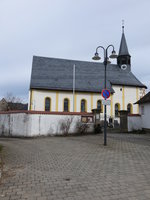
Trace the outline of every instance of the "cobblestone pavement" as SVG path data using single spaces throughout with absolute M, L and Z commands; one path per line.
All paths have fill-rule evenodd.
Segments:
M 26 199 L 31 200 L 102 200 L 150 200 L 150 135 L 112 134 L 108 134 L 108 146 L 103 147 L 103 135 L 93 135 L 73 137 L 50 137 L 30 139 L 0 138 L 0 143 L 4 145 L 5 161 L 5 177 L 0 186 L 0 200 L 18 200 L 22 200 Z

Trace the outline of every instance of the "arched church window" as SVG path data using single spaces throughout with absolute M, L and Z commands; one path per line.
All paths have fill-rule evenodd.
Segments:
M 46 97 L 45 100 L 45 111 L 50 111 L 51 103 L 51 99 L 48 97 Z
M 64 112 L 69 112 L 69 99 L 65 98 L 64 101 Z
M 81 112 L 86 112 L 87 110 L 87 103 L 85 99 L 82 99 L 81 102 Z
M 127 106 L 127 110 L 129 114 L 132 114 L 132 104 L 129 103 Z
M 121 104 L 117 103 L 115 105 L 115 117 L 118 117 L 119 115 L 120 105 Z
M 102 108 L 102 104 L 101 100 L 98 100 L 97 103 L 97 109 L 101 110 L 101 113 L 103 111 Z

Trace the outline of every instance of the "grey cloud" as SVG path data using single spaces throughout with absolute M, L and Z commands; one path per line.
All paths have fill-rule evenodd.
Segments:
M 118 51 L 121 37 L 121 20 L 125 18 L 125 33 L 128 45 L 132 58 L 132 69 L 135 75 L 137 75 L 139 79 L 145 83 L 149 83 L 149 64 L 150 42 L 149 38 L 150 32 L 150 16 L 149 12 L 150 2 L 147 0 L 140 1 L 130 0 L 116 0 L 112 1 L 108 0 L 104 1 L 100 0 L 71 0 L 58 0 L 54 1 L 48 0 L 15 0 L 11 1 L 7 0 L 0 1 L 0 22 L 1 26 L 0 49 L 0 96 L 3 96 L 6 92 L 10 91 L 18 95 L 28 96 L 28 91 L 30 80 L 32 60 L 32 56 L 35 55 L 82 60 L 86 60 L 90 61 L 96 47 L 100 44 L 106 46 L 111 43 L 113 43 Z

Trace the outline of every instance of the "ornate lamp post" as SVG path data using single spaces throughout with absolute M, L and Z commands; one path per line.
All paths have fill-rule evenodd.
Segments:
M 108 64 L 112 63 L 109 61 L 109 58 L 113 58 L 111 59 L 117 58 L 117 54 L 116 53 L 113 45 L 110 45 L 106 48 L 102 47 L 104 46 L 99 46 L 96 48 L 96 52 L 93 58 L 91 59 L 96 60 L 100 60 L 101 58 L 98 53 L 98 50 L 99 48 L 103 49 L 104 53 L 104 65 L 105 69 L 104 78 L 104 86 L 105 88 L 103 89 L 106 89 L 107 85 L 106 87 L 106 70 L 107 64 Z M 106 104 L 104 107 L 104 146 L 108 145 L 107 144 L 107 126 L 106 121 L 107 115 Z M 112 54 L 111 54 L 108 59 L 108 50 L 110 47 L 113 48 Z

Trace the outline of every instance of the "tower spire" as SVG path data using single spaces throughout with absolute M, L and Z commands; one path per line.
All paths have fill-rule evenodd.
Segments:
M 125 36 L 124 31 L 124 20 L 122 20 L 122 36 L 120 46 L 119 52 L 119 56 L 121 55 L 125 55 L 128 56 L 126 55 L 130 56 L 128 49 L 128 48 Z
M 122 20 L 122 34 L 120 46 L 119 50 L 118 59 L 117 58 L 118 62 L 117 60 L 118 65 L 126 64 L 130 65 L 130 57 L 131 57 L 129 53 L 127 44 L 124 32 L 124 20 Z

